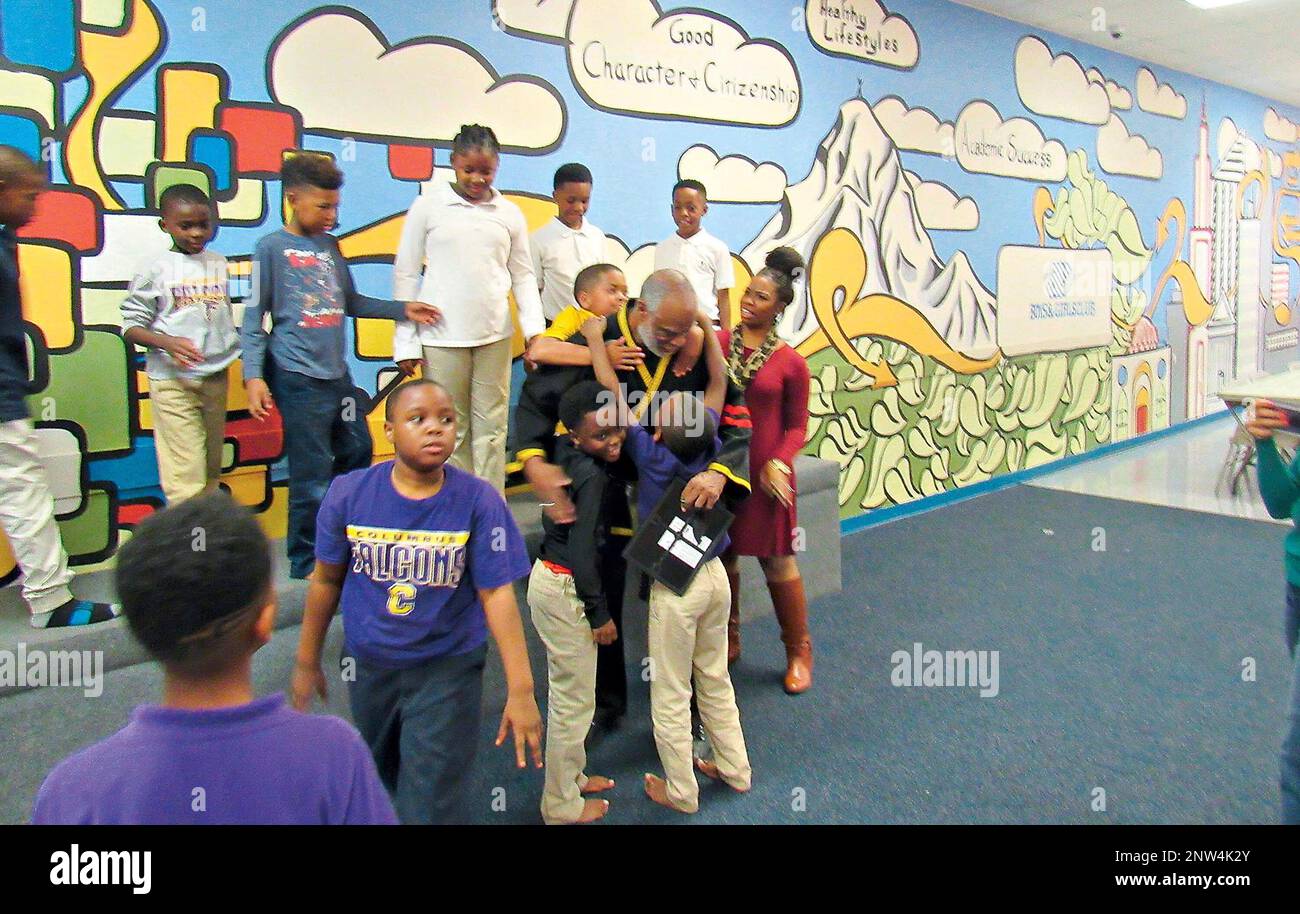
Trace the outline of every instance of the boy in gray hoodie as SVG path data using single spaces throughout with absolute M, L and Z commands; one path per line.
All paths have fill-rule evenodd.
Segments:
M 240 342 L 227 291 L 227 262 L 224 256 L 204 249 L 214 232 L 214 212 L 208 196 L 195 186 L 182 184 L 169 187 L 160 196 L 161 227 L 173 239 L 173 246 L 148 262 L 134 278 L 122 306 L 124 338 L 128 343 L 145 347 L 160 483 L 169 504 L 215 490 L 220 472 L 225 427 L 229 365 L 240 355 Z

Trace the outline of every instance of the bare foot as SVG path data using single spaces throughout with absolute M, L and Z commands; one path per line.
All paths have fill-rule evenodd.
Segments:
M 608 811 L 610 805 L 608 800 L 600 799 L 589 799 L 584 801 L 584 808 L 582 813 L 574 824 L 585 824 L 593 822 L 605 816 Z
M 678 808 L 669 801 L 667 794 L 667 784 L 665 780 L 653 774 L 647 773 L 644 775 L 645 793 L 650 799 L 659 804 L 675 811 L 690 814 L 689 811 Z
M 587 794 L 603 792 L 614 788 L 615 782 L 611 779 L 603 776 L 593 775 L 588 777 L 586 784 L 581 790 L 581 793 Z
M 712 759 L 696 758 L 695 763 L 696 769 L 706 776 L 713 780 L 721 782 L 737 792 L 744 793 L 749 791 L 751 787 L 739 788 L 726 782 L 722 777 L 716 764 Z

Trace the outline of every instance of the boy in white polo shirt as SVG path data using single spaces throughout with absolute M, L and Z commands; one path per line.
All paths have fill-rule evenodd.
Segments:
M 585 218 L 592 191 L 592 175 L 587 167 L 579 163 L 569 163 L 556 170 L 553 181 L 553 197 L 558 209 L 557 217 L 549 221 L 530 236 L 533 268 L 541 294 L 543 313 L 548 326 L 559 313 L 574 304 L 574 279 L 586 267 L 604 261 L 606 239 L 603 231 Z
M 673 186 L 672 216 L 678 231 L 656 246 L 654 270 L 675 269 L 684 274 L 694 288 L 700 308 L 707 313 L 716 328 L 731 328 L 733 324 L 729 292 L 735 282 L 734 270 L 728 245 L 702 228 L 701 222 L 708 209 L 706 188 L 701 182 L 685 178 Z

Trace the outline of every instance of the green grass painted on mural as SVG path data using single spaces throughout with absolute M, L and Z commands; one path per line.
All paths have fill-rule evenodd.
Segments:
M 33 421 L 72 421 L 85 431 L 88 456 L 129 449 L 131 445 L 128 386 L 132 382 L 128 372 L 123 339 L 115 333 L 87 329 L 81 346 L 71 353 L 50 355 L 50 381 L 45 389 L 26 398 Z
M 899 380 L 898 387 L 872 390 L 870 378 L 849 366 L 831 349 L 811 357 L 810 438 L 803 453 L 834 461 L 840 466 L 839 500 L 842 518 L 971 484 L 1005 473 L 1030 468 L 1090 449 L 1110 438 L 1110 354 L 1101 348 L 1007 359 L 985 372 L 958 376 L 944 366 L 897 343 L 863 339 L 857 343 L 867 361 L 888 360 Z
M 111 499 L 106 491 L 92 489 L 87 494 L 88 503 L 84 512 L 74 518 L 59 522 L 60 532 L 65 549 L 74 561 L 80 556 L 87 556 L 101 553 L 109 547 Z

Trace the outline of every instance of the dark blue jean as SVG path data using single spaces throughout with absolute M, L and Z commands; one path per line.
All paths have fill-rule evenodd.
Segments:
M 334 476 L 371 465 L 373 444 L 366 421 L 367 404 L 358 396 L 349 376 L 330 380 L 315 379 L 295 372 L 275 369 L 268 361 L 266 379 L 282 417 L 289 474 L 289 497 L 286 540 L 291 577 L 306 578 L 313 569 L 316 520 L 320 505 Z
M 349 694 L 354 723 L 372 751 L 381 780 L 392 795 L 395 809 L 402 824 L 464 824 L 466 816 L 466 792 L 480 734 L 482 685 L 487 649 L 485 644 L 465 654 L 438 658 L 407 669 L 384 669 L 358 661 Z
M 617 717 L 625 714 L 627 707 L 627 679 L 624 648 L 625 639 L 621 636 L 611 644 L 597 646 L 596 697 L 596 708 L 603 713 Z M 601 575 L 608 610 L 611 618 L 621 633 L 623 625 L 623 604 L 627 567 L 627 563 L 618 554 L 602 556 Z
M 1300 631 L 1300 587 L 1287 583 L 1285 635 L 1287 647 L 1292 660 L 1292 686 L 1287 718 L 1286 732 L 1283 743 L 1280 762 L 1280 783 L 1283 824 L 1300 824 L 1300 663 L 1296 659 L 1297 635 Z

